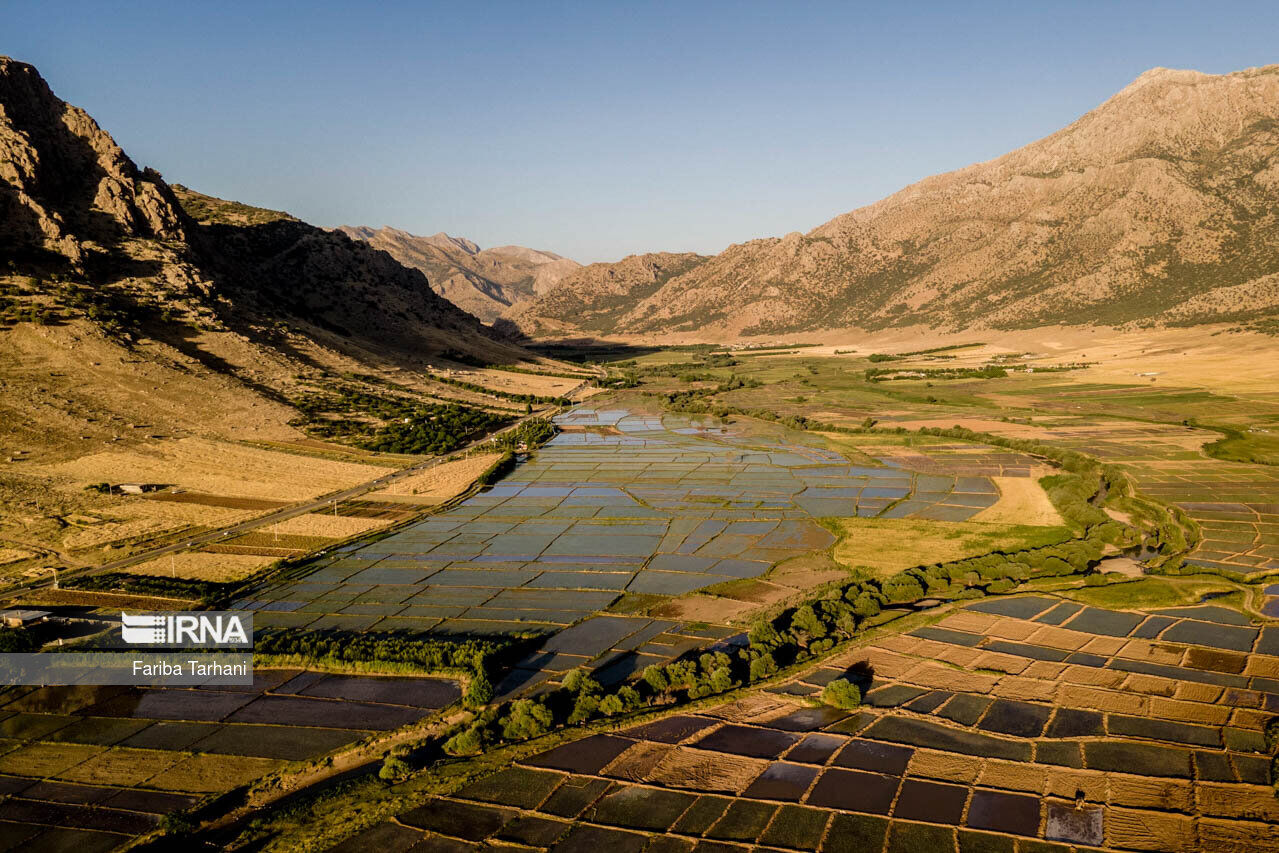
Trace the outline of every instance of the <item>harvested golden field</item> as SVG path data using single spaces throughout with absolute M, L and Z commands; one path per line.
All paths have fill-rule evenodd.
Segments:
M 467 371 L 461 371 L 456 374 L 457 378 L 495 390 L 509 393 L 526 394 L 534 394 L 540 396 L 562 396 L 582 384 L 586 377 L 580 379 L 507 372 L 497 369 L 478 369 Z
M 188 609 L 197 602 L 192 599 L 171 598 L 96 591 L 61 589 L 56 590 L 47 587 L 26 593 L 11 602 L 15 606 L 69 606 L 110 608 L 115 609 L 160 610 Z
M 64 743 L 31 743 L 0 757 L 0 771 L 7 774 L 40 778 L 58 775 L 104 751 L 105 747 L 99 746 Z
M 0 565 L 27 559 L 35 555 L 31 552 L 12 548 L 0 547 Z
M 1000 477 L 990 477 L 999 490 L 1000 496 L 997 503 L 984 509 L 972 517 L 971 521 L 998 524 L 1033 525 L 1038 526 L 1060 526 L 1066 523 L 1051 502 L 1036 478 Z
M 382 528 L 389 524 L 388 520 L 343 516 L 320 513 L 307 513 L 261 528 L 260 535 L 271 536 L 278 532 L 282 536 L 302 536 L 341 539 Z
M 125 787 L 135 787 L 177 763 L 184 757 L 181 753 L 163 750 L 139 749 L 117 747 L 98 754 L 75 766 L 56 774 L 60 779 L 91 784 L 104 784 Z
M 178 553 L 161 557 L 130 567 L 129 572 L 134 574 L 184 578 L 194 580 L 225 582 L 239 580 L 249 576 L 275 561 L 277 557 L 240 554 L 210 553 L 196 551 Z
M 1050 544 L 1070 538 L 1067 528 L 973 522 L 951 522 L 903 519 L 843 518 L 832 521 L 842 538 L 833 551 L 835 559 L 844 565 L 869 569 L 881 574 L 889 574 L 922 564 L 957 560 L 998 550 L 1016 550 Z
M 371 493 L 369 497 L 412 497 L 423 503 L 439 503 L 456 496 L 464 491 L 500 458 L 500 454 L 494 453 L 473 456 L 435 466 L 419 474 L 400 480 L 388 487 Z
M 252 516 L 254 512 L 188 504 L 145 500 L 141 498 L 117 498 L 120 506 L 97 512 L 93 523 L 79 523 L 67 527 L 59 543 L 65 549 L 75 551 L 89 549 L 120 540 L 154 536 L 191 527 L 220 527 L 244 520 Z
M 235 443 L 196 438 L 185 438 L 126 449 L 102 451 L 44 468 L 48 475 L 69 479 L 74 490 L 96 482 L 138 482 L 159 483 L 214 494 L 291 501 L 301 500 L 377 478 L 387 473 L 384 467 L 313 458 L 267 450 Z

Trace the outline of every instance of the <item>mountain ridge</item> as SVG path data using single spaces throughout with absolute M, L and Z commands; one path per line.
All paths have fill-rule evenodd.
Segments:
M 547 292 L 564 277 L 580 267 L 577 263 L 554 253 L 518 246 L 502 246 L 483 249 L 473 241 L 441 232 L 423 237 L 394 227 L 340 226 L 334 230 L 386 252 L 404 265 L 422 271 L 427 277 L 436 293 L 485 322 L 490 324 L 506 316 L 519 305 Z
M 1057 323 L 1122 325 L 1233 322 L 1266 325 L 1276 311 L 1267 277 L 1279 272 L 1279 207 L 1279 65 L 1219 75 L 1154 68 L 1094 109 L 1055 133 L 994 159 L 924 179 L 874 203 L 849 211 L 807 232 L 738 243 L 628 304 L 615 304 L 593 323 L 619 333 L 648 335 L 699 331 L 719 335 L 794 333 L 824 328 L 886 328 L 920 324 L 942 329 L 1023 328 Z M 530 335 L 581 329 L 567 303 L 553 291 L 523 309 L 516 321 Z M 1252 308 L 1235 307 L 1230 293 L 1250 293 Z

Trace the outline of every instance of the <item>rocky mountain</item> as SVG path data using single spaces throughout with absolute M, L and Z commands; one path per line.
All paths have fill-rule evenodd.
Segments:
M 653 287 L 637 288 L 628 299 L 605 287 L 604 307 L 584 323 L 577 318 L 583 299 L 572 278 L 521 311 L 520 323 L 526 331 L 577 328 L 636 333 L 766 334 L 846 327 L 873 329 L 896 326 L 1028 328 L 1049 324 L 1189 324 L 1222 322 L 1273 328 L 1279 300 L 1279 65 L 1220 75 L 1155 68 L 1063 130 L 994 160 L 923 180 L 875 204 L 850 212 L 806 233 L 739 244 Z M 611 274 L 598 270 L 591 275 L 603 283 Z
M 250 334 L 260 346 L 268 347 L 288 330 L 330 347 L 391 360 L 419 360 L 430 353 L 471 352 L 488 359 L 494 349 L 510 349 L 492 340 L 478 321 L 435 293 L 424 275 L 365 242 L 306 224 L 292 217 L 170 187 L 156 171 L 139 169 L 89 115 L 57 98 L 33 66 L 0 56 L 0 257 L 10 273 L 47 289 L 50 300 L 62 298 L 56 283 L 73 283 L 84 291 L 79 298 L 115 305 L 114 314 L 128 317 L 135 328 L 149 323 L 152 334 L 177 333 L 177 322 Z
M 506 246 L 483 249 L 471 241 L 441 233 L 424 237 L 389 227 L 375 229 L 363 226 L 341 226 L 337 230 L 387 253 L 403 265 L 423 271 L 437 293 L 488 324 L 507 314 L 515 307 L 545 293 L 566 276 L 581 267 L 576 262 L 552 253 L 516 246 Z
M 614 330 L 618 319 L 678 277 L 688 274 L 707 261 L 707 257 L 691 253 L 650 253 L 629 256 L 616 263 L 595 263 L 580 268 L 535 300 L 516 309 L 509 318 L 525 333 L 540 334 L 579 330 L 604 333 Z

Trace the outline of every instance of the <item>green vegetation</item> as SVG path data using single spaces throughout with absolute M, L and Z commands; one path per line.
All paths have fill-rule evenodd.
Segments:
M 1243 599 L 1243 590 L 1231 583 L 1205 575 L 1181 578 L 1151 577 L 1109 583 L 1105 585 L 1065 591 L 1063 595 L 1089 605 L 1110 609 L 1145 609 L 1198 605 L 1207 595 L 1215 595 L 1214 604 L 1240 605 Z
M 821 696 L 822 700 L 825 704 L 844 709 L 854 709 L 860 706 L 862 698 L 860 688 L 845 678 L 838 678 L 828 683 L 823 690 Z
M 867 359 L 873 363 L 902 360 L 911 357 L 929 355 L 984 346 L 984 343 L 973 343 L 969 344 L 959 344 L 943 346 L 894 354 L 873 353 Z M 836 350 L 836 354 L 840 354 L 840 351 Z
M 1273 432 L 1263 428 L 1254 428 L 1246 432 L 1223 426 L 1203 426 L 1202 428 L 1211 429 L 1224 433 L 1224 437 L 1203 447 L 1204 451 L 1214 458 L 1229 461 L 1253 464 L 1279 465 L 1279 431 Z M 1193 422 L 1193 426 L 1202 426 Z
M 137 575 L 120 572 L 111 572 L 101 574 L 80 576 L 68 580 L 62 585 L 67 588 L 123 593 L 141 596 L 150 596 L 200 601 L 204 605 L 211 605 L 228 600 L 245 585 L 242 581 L 226 583 L 146 575 Z
M 281 220 L 296 221 L 294 217 L 284 212 L 255 207 L 240 202 L 224 200 L 194 191 L 180 184 L 170 185 L 183 209 L 189 216 L 201 223 L 239 225 L 259 225 Z
M 457 450 L 476 438 L 510 423 L 511 418 L 455 403 L 441 404 L 422 403 L 408 398 L 374 394 L 346 389 L 336 392 L 310 392 L 295 399 L 294 404 L 303 414 L 308 431 L 323 438 L 348 440 L 367 450 L 395 453 L 441 455 Z
M 418 673 L 462 672 L 471 677 L 462 701 L 469 708 L 481 708 L 491 702 L 493 695 L 491 675 L 519 654 L 528 643 L 524 640 L 499 638 L 428 639 L 406 633 L 365 633 L 339 630 L 309 631 L 298 629 L 269 629 L 258 633 L 255 642 L 255 658 L 282 665 L 292 664 L 318 668 L 340 668 L 361 664 L 376 664 L 381 670 Z
M 22 653 L 35 651 L 39 645 L 35 638 L 26 630 L 3 627 L 0 627 L 0 652 L 7 653 Z

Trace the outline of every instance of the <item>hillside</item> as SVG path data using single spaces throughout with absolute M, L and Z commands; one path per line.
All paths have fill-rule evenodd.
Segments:
M 507 314 L 513 308 L 546 292 L 567 275 L 578 269 L 580 264 L 555 254 L 518 246 L 501 246 L 482 250 L 474 242 L 442 233 L 424 237 L 389 227 L 377 229 L 361 226 L 341 226 L 337 230 L 387 253 L 404 266 L 423 271 L 436 293 L 485 322 L 490 323 Z
M 0 448 L 0 561 L 4 574 L 43 570 L 32 562 L 55 559 L 65 567 L 99 563 L 197 527 L 253 513 L 216 509 L 228 502 L 292 501 L 367 480 L 406 463 L 379 450 L 450 445 L 525 412 L 524 391 L 549 398 L 582 380 L 489 371 L 458 371 L 459 363 L 538 365 L 526 351 L 494 339 L 477 320 L 434 293 L 425 276 L 366 243 L 269 211 L 168 185 L 157 172 L 136 166 L 87 113 L 58 99 L 32 66 L 0 56 Z M 113 496 L 99 492 L 98 484 L 141 481 L 216 493 L 214 509 Z M 423 441 L 400 441 L 413 419 L 425 431 Z
M 1273 328 L 1279 293 L 1279 65 L 1221 75 L 1157 68 L 1069 126 L 1005 156 L 921 181 L 875 204 L 847 213 L 809 232 L 739 244 L 627 303 L 616 302 L 593 323 L 627 333 L 700 332 L 727 336 L 850 327 L 871 329 L 922 324 L 938 328 L 1028 328 L 1051 324 L 1172 325 L 1227 322 L 1260 328 Z M 552 291 L 521 314 L 527 331 L 574 323 L 577 300 Z

